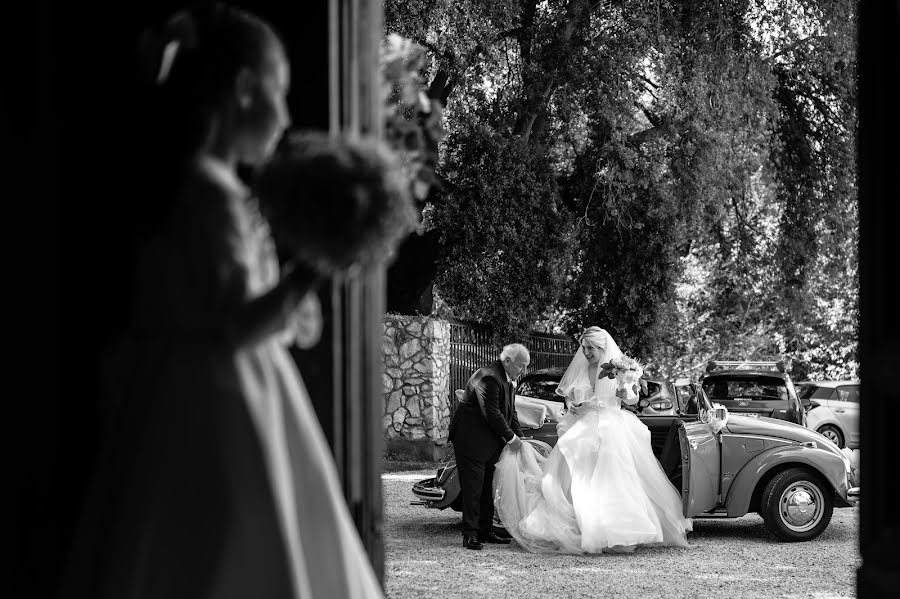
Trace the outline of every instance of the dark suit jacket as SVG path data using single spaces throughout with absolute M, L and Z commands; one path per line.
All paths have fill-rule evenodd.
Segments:
M 514 405 L 514 389 L 508 381 L 502 362 L 498 360 L 493 363 L 478 370 L 472 375 L 467 383 L 464 396 L 457 407 L 449 430 L 449 440 L 453 442 L 455 451 L 474 457 L 486 460 L 495 454 L 499 455 L 505 443 L 512 439 L 513 435 L 522 436 Z M 482 402 L 484 407 L 484 414 L 481 407 Z

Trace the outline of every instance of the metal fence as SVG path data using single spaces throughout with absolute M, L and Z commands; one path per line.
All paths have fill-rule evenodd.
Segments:
M 531 360 L 527 372 L 553 367 L 567 367 L 570 363 L 574 354 L 579 348 L 579 342 L 564 336 L 532 333 L 527 339 L 525 344 L 529 350 Z
M 462 321 L 450 321 L 451 338 L 450 349 L 450 398 L 451 412 L 455 410 L 456 403 L 455 390 L 464 388 L 473 371 L 499 358 L 500 349 L 492 341 L 492 330 L 490 326 L 478 323 Z M 530 350 L 530 364 L 525 373 L 546 368 L 568 366 L 579 345 L 577 342 L 565 336 L 540 333 L 532 333 L 522 342 Z

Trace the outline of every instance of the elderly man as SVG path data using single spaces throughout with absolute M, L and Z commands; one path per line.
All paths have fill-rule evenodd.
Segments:
M 456 409 L 450 427 L 449 438 L 453 443 L 461 489 L 463 509 L 463 545 L 468 549 L 482 549 L 484 543 L 510 543 L 509 539 L 498 537 L 491 529 L 494 511 L 492 485 L 495 466 L 505 445 L 518 449 L 521 445 L 522 433 L 515 410 L 515 381 L 528 366 L 530 358 L 527 348 L 520 344 L 511 344 L 504 347 L 498 360 L 477 370 L 468 380 L 464 395 Z

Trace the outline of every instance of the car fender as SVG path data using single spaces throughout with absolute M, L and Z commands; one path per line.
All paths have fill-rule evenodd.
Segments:
M 424 505 L 429 508 L 442 510 L 453 505 L 460 493 L 458 474 L 455 462 L 450 462 L 438 470 L 437 475 L 432 478 L 420 480 L 413 485 L 412 492 L 418 499 L 414 504 Z
M 831 486 L 833 491 L 846 502 L 848 488 L 846 471 L 843 459 L 829 450 L 799 445 L 777 447 L 761 453 L 746 463 L 736 475 L 728 491 L 725 504 L 729 517 L 741 517 L 747 513 L 755 490 L 761 482 L 769 479 L 769 473 L 776 469 L 781 470 L 788 466 L 798 466 L 805 467 L 817 473 Z
M 457 498 L 461 491 L 456 463 L 454 463 L 447 466 L 438 481 L 440 486 L 445 492 L 443 499 L 432 507 L 439 509 L 443 509 L 450 506 Z

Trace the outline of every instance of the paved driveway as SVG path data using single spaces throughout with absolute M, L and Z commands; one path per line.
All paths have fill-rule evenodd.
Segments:
M 694 531 L 687 536 L 693 549 L 639 548 L 633 554 L 582 556 L 529 554 L 514 544 L 505 546 L 486 545 L 483 551 L 468 551 L 461 546 L 460 513 L 408 505 L 414 498 L 409 489 L 415 481 L 433 476 L 433 470 L 384 473 L 386 576 L 387 595 L 391 599 L 458 599 L 462 597 L 518 598 L 619 597 L 628 598 L 679 597 L 728 599 L 739 598 L 842 599 L 855 597 L 855 571 L 861 563 L 858 548 L 858 508 L 836 509 L 829 527 L 817 540 L 806 543 L 778 543 L 770 539 L 760 516 L 750 515 L 734 520 L 694 519 Z

